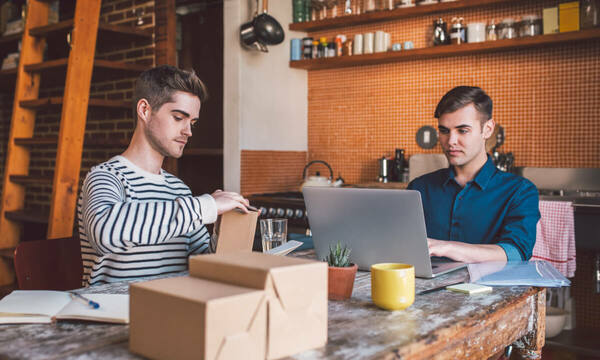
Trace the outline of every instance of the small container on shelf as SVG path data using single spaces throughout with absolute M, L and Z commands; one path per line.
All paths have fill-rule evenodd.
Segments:
M 486 41 L 493 41 L 498 40 L 497 26 L 494 19 L 492 19 L 492 20 L 488 25 L 486 29 Z
M 542 34 L 542 21 L 539 16 L 535 15 L 524 15 L 519 25 L 519 36 L 521 37 L 532 36 L 536 36 Z
M 498 38 L 502 40 L 503 39 L 513 39 L 518 37 L 517 29 L 516 28 L 514 19 L 510 18 L 504 18 L 498 27 Z
M 574 1 L 570 2 L 564 3 L 559 4 L 559 28 L 560 32 L 565 32 L 576 31 L 580 30 L 580 26 L 579 19 L 580 21 L 579 1 Z
M 558 17 L 558 7 L 553 7 L 549 8 L 543 8 L 543 34 L 553 34 L 559 32 Z
M 462 22 L 463 22 L 463 18 L 462 17 L 458 18 L 454 17 L 453 19 L 452 17 L 452 24 L 450 32 L 450 39 L 452 44 L 461 44 L 466 42 L 466 33 L 465 28 Z

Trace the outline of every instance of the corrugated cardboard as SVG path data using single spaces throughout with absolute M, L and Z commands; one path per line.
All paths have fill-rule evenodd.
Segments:
M 310 260 L 259 253 L 237 253 L 203 255 L 190 257 L 190 275 L 214 281 L 251 288 L 265 290 L 268 303 L 267 344 L 267 359 L 274 359 L 295 354 L 299 352 L 323 346 L 327 343 L 327 263 Z
M 130 288 L 130 351 L 155 359 L 252 359 L 261 360 L 265 359 L 266 343 L 266 300 L 264 291 L 223 284 L 186 276 L 156 280 L 132 284 Z
M 254 240 L 256 225 L 259 213 L 255 211 L 250 211 L 247 215 L 234 209 L 220 216 L 217 233 L 218 237 L 216 252 L 218 254 L 236 251 L 244 251 L 251 252 Z

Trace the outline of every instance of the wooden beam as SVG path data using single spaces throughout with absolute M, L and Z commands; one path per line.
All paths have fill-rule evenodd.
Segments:
M 101 0 L 87 0 L 76 2 L 71 50 L 69 55 L 59 134 L 54 181 L 47 237 L 52 238 L 72 237 L 76 205 L 87 112 L 93 67 L 101 4 Z
M 176 12 L 175 0 L 155 0 L 155 64 L 158 65 L 169 65 L 178 66 L 176 52 Z M 177 176 L 178 172 L 178 164 L 177 159 L 168 157 L 164 160 L 163 168 L 170 173 Z
M 17 69 L 17 77 L 11 122 L 3 180 L 2 198 L 0 205 L 0 248 L 15 248 L 20 238 L 21 227 L 19 223 L 8 220 L 5 215 L 8 211 L 19 210 L 23 208 L 25 197 L 25 190 L 24 186 L 10 182 L 10 175 L 24 175 L 28 174 L 30 155 L 29 149 L 15 145 L 13 140 L 18 137 L 31 137 L 33 133 L 35 120 L 35 111 L 20 107 L 20 101 L 34 99 L 38 97 L 40 74 L 32 74 L 25 71 L 25 65 L 42 61 L 45 40 L 35 38 L 29 35 L 29 28 L 46 25 L 48 17 L 48 4 L 38 0 L 30 0 L 22 40 L 20 59 Z M 12 273 L 7 273 L 6 267 L 1 267 L 0 272 L 0 285 L 5 285 L 11 282 Z

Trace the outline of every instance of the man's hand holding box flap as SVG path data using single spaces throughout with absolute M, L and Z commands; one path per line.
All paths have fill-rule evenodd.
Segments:
M 264 360 L 266 355 L 266 292 L 185 276 L 138 283 L 130 285 L 130 351 L 155 359 L 249 359 Z
M 251 211 L 247 214 L 234 210 L 223 214 L 220 218 L 217 231 L 218 237 L 216 252 L 218 254 L 235 251 L 246 251 L 251 252 L 254 240 L 256 225 L 259 213 L 256 211 Z
M 268 301 L 268 324 L 267 359 L 280 358 L 325 345 L 327 341 L 327 263 L 289 257 L 285 257 L 253 252 L 249 253 L 233 253 L 204 255 L 190 257 L 190 275 L 208 280 L 257 289 L 265 290 Z

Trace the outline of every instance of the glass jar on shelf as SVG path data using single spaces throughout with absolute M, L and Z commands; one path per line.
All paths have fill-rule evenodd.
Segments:
M 542 21 L 540 17 L 536 15 L 524 15 L 519 25 L 519 35 L 520 37 L 541 35 L 542 31 Z
M 502 20 L 502 21 L 498 26 L 498 39 L 512 39 L 517 38 L 518 35 L 517 32 L 514 19 L 510 18 L 506 18 Z
M 598 6 L 599 8 L 598 0 L 581 0 L 580 9 L 580 20 L 581 28 L 585 29 L 594 27 L 598 26 L 600 22 L 599 15 Z

